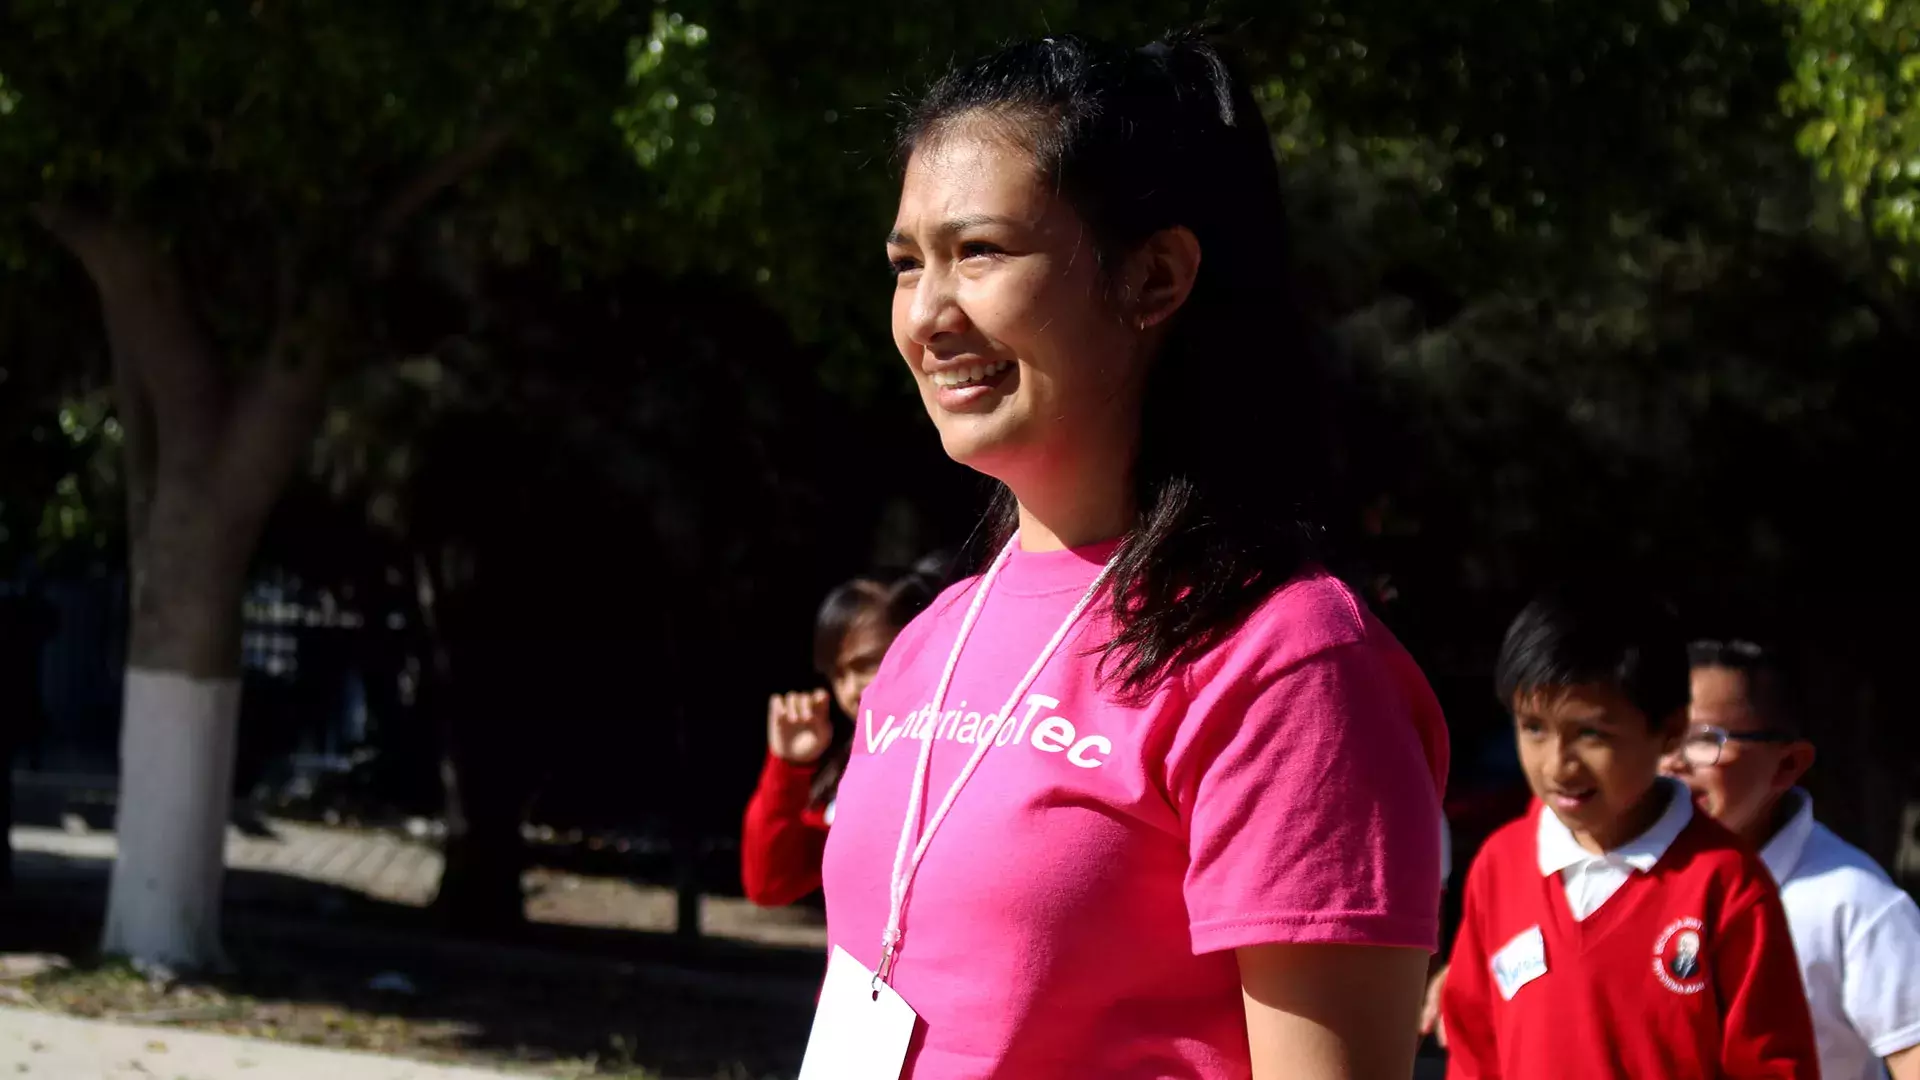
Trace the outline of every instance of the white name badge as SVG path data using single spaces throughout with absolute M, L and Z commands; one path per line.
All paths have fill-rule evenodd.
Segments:
M 918 1016 L 891 987 L 876 981 L 872 972 L 839 946 L 834 946 L 798 1080 L 899 1080 Z
M 1504 1000 L 1511 1001 L 1520 988 L 1546 974 L 1548 970 L 1541 930 L 1537 924 L 1515 937 L 1494 954 L 1491 961 L 1491 968 L 1498 988 Z

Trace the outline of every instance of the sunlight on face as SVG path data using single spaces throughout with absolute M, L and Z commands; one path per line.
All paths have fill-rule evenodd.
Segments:
M 1628 841 L 1650 824 L 1644 812 L 1659 774 L 1661 756 L 1676 743 L 1677 724 L 1652 722 L 1616 688 L 1602 686 L 1549 687 L 1512 703 L 1521 762 L 1534 793 L 1589 850 L 1606 850 Z
M 1710 766 L 1693 766 L 1680 754 L 1670 755 L 1663 764 L 1667 772 L 1687 785 L 1700 809 L 1732 830 L 1746 834 L 1761 826 L 1779 798 L 1798 778 L 1802 769 L 1791 767 L 1788 760 L 1796 752 L 1794 743 L 1770 743 L 1730 739 L 1721 749 L 1718 762 Z M 1748 674 L 1735 669 L 1707 666 L 1692 670 L 1690 722 L 1720 727 L 1734 734 L 1766 732 L 1770 726 L 1754 705 Z
M 1007 137 L 1004 125 L 961 119 L 921 144 L 908 163 L 888 253 L 897 276 L 892 308 L 893 335 L 951 458 L 1012 485 L 1037 472 L 1132 460 L 1145 369 L 1138 334 L 1107 301 L 1091 237 L 1072 208 L 1047 185 L 1028 153 Z

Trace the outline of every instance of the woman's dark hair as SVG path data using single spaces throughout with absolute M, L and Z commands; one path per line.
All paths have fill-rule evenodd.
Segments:
M 814 637 L 814 667 L 822 677 L 831 678 L 845 636 L 861 621 L 871 619 L 897 632 L 932 602 L 946 582 L 944 567 L 951 561 L 939 556 L 927 556 L 908 571 L 888 581 L 873 577 L 853 578 L 830 591 L 816 614 Z M 848 761 L 852 744 L 849 729 L 836 724 L 835 743 L 824 756 L 811 790 L 813 804 L 822 805 L 832 801 Z
M 1109 588 L 1119 631 L 1104 647 L 1102 672 L 1133 697 L 1149 691 L 1173 668 L 1204 653 L 1314 557 L 1310 507 L 1329 468 L 1317 402 L 1319 343 L 1295 303 L 1280 177 L 1267 127 L 1250 92 L 1217 48 L 1198 35 L 1185 33 L 1136 50 L 1114 49 L 1067 36 L 1010 46 L 943 77 L 911 113 L 900 136 L 902 158 L 981 119 L 1028 151 L 1091 232 L 1101 268 L 1109 271 L 1160 230 L 1183 226 L 1197 237 L 1203 255 L 1196 281 L 1148 375 L 1133 482 L 1139 518 L 1119 549 Z M 1014 498 L 1002 487 L 989 514 L 996 540 L 1004 544 L 1017 519 Z
M 1524 608 L 1508 629 L 1495 665 L 1495 690 L 1507 708 L 1539 691 L 1594 685 L 1616 687 L 1657 729 L 1691 700 L 1687 643 L 1675 614 L 1665 602 L 1627 586 L 1596 583 L 1578 587 L 1566 587 L 1542 595 Z

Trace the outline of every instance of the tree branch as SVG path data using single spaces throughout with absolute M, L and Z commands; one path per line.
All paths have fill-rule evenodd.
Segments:
M 226 386 L 209 341 L 196 322 L 186 287 L 176 267 L 149 236 L 99 215 L 62 204 L 38 204 L 34 217 L 83 264 L 99 294 L 123 410 L 131 442 L 137 427 L 148 428 L 139 437 L 152 453 L 151 468 L 193 467 L 203 462 L 226 405 Z M 150 414 L 152 425 L 142 424 Z
M 217 490 L 239 522 L 251 526 L 261 522 L 281 494 L 287 480 L 310 447 L 324 411 L 327 390 L 346 321 L 345 305 L 334 291 L 321 290 L 312 295 L 299 318 L 286 313 L 275 330 L 275 344 L 236 397 L 222 436 Z
M 484 131 L 473 141 L 429 165 L 394 192 L 377 214 L 371 227 L 361 242 L 365 256 L 377 258 L 388 241 L 409 221 L 441 192 L 459 183 L 482 168 L 503 150 L 513 138 L 512 127 L 502 124 Z

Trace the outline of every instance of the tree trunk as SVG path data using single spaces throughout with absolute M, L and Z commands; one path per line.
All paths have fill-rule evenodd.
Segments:
M 38 208 L 41 221 L 83 262 L 99 293 L 113 359 L 117 412 L 124 434 L 129 537 L 131 633 L 122 722 L 117 860 L 112 875 L 103 952 L 184 971 L 222 966 L 219 917 L 224 848 L 238 724 L 241 605 L 248 565 L 262 525 L 318 424 L 325 371 L 317 350 L 294 355 L 286 311 L 266 357 L 246 382 L 235 385 L 194 316 L 187 290 L 172 262 L 144 235 L 98 217 L 55 206 Z
M 442 751 L 440 767 L 447 830 L 443 845 L 443 871 L 431 909 L 444 925 L 458 932 L 491 937 L 510 936 L 525 927 L 525 909 L 522 879 L 527 859 L 522 831 L 526 805 L 526 749 L 514 722 L 524 720 L 513 706 L 525 661 L 494 641 L 485 621 L 475 628 L 473 604 L 457 605 L 450 626 L 445 609 L 446 588 L 421 559 L 415 565 L 418 608 L 430 639 L 431 665 L 428 710 L 438 726 Z
M 265 520 L 319 427 L 327 380 L 351 319 L 343 280 L 302 292 L 295 279 L 296 252 L 283 236 L 272 272 L 275 298 L 270 340 L 248 377 L 236 379 L 198 321 L 187 287 L 173 261 L 150 235 L 98 214 L 57 202 L 35 205 L 34 217 L 82 263 L 97 290 L 109 341 L 125 455 L 133 620 L 121 748 L 120 855 L 112 880 L 105 951 L 188 969 L 219 964 L 218 913 L 225 822 L 237 740 L 240 609 L 247 567 Z M 427 166 L 399 187 L 374 216 L 358 246 L 360 270 L 383 267 L 392 238 L 432 200 L 484 166 L 511 141 L 510 128 L 497 125 Z
M 432 909 L 445 925 L 458 932 L 493 937 L 512 935 L 525 926 L 525 898 L 522 883 L 527 853 L 522 835 L 524 799 L 501 781 L 524 768 L 511 761 L 503 761 L 486 746 L 475 746 L 473 736 L 474 717 L 466 714 L 445 730 L 449 743 L 441 772 L 446 794 L 447 833 L 444 846 L 444 869 Z
M 108 915 L 102 951 L 181 971 L 224 967 L 219 925 L 225 834 L 239 703 L 239 683 L 233 679 L 199 679 L 178 673 L 130 667 L 126 673 L 125 715 L 121 741 L 121 775 L 117 824 L 119 855 L 113 867 Z
M 700 804 L 693 790 L 702 771 L 692 755 L 688 725 L 688 711 L 676 692 L 676 700 L 672 708 L 675 735 L 676 785 L 680 791 L 674 802 L 672 833 L 672 846 L 676 895 L 676 936 L 686 940 L 697 940 L 702 936 L 699 831 L 695 822 L 695 808 Z
M 147 503 L 144 526 L 131 540 L 130 649 L 125 681 L 117 824 L 119 855 L 113 870 L 103 951 L 183 970 L 223 965 L 218 920 L 240 700 L 238 673 L 245 573 L 252 543 L 247 523 L 236 521 L 202 479 L 162 474 Z
M 522 882 L 528 856 L 522 832 L 531 786 L 525 725 L 528 715 L 517 708 L 519 683 L 525 678 L 512 657 L 493 657 L 479 664 L 460 664 L 458 678 L 443 701 L 453 707 L 440 715 L 444 752 L 441 769 L 447 822 L 442 876 L 432 908 L 438 919 L 456 932 L 491 937 L 511 936 L 525 927 L 525 899 Z

